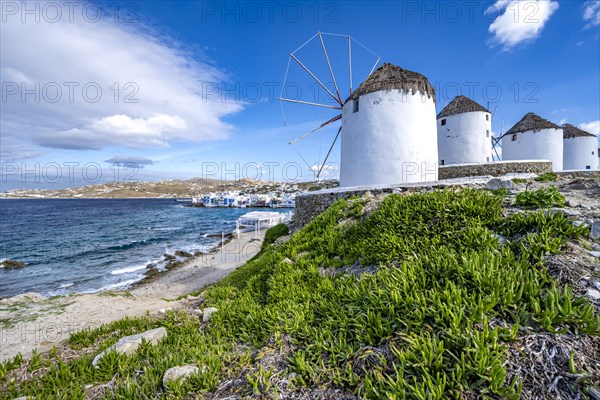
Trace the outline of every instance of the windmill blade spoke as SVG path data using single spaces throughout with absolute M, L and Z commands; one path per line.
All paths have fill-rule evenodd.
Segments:
M 317 103 L 304 101 L 292 99 L 289 99 L 281 97 L 277 100 L 295 103 L 310 105 L 323 107 L 341 110 L 341 107 L 337 106 L 328 105 Z
M 342 128 L 342 126 L 340 126 L 332 144 L 331 145 L 325 158 L 322 164 L 316 177 L 318 179 L 325 165 L 338 138 L 341 132 Z
M 351 38 L 352 37 L 348 36 L 348 49 L 349 67 L 349 71 L 350 83 L 349 81 L 350 87 L 350 95 L 352 94 L 353 90 L 352 68 L 352 63 L 351 44 Z
M 343 104 L 325 85 L 307 68 L 293 53 L 289 55 L 308 73 L 321 87 L 327 91 L 334 100 L 340 104 L 340 106 L 343 106 Z
M 320 33 L 317 33 L 314 35 L 303 44 L 291 53 L 293 54 L 297 52 L 305 46 L 316 37 Z
M 376 61 L 368 75 L 369 76 L 371 75 L 377 66 L 381 59 L 379 56 Z
M 319 31 L 319 37 L 322 47 L 327 63 L 335 88 L 339 103 L 340 102 L 342 101 L 341 98 L 338 86 L 334 75 L 325 45 L 321 34 Z
M 325 122 L 318 127 L 312 130 L 293 140 L 288 143 L 292 144 L 304 138 L 313 133 L 338 120 L 341 119 L 341 114 L 340 114 Z

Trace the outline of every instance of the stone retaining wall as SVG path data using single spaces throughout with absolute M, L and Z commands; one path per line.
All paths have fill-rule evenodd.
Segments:
M 548 172 L 552 172 L 552 163 L 549 161 L 503 161 L 483 164 L 467 164 L 440 166 L 439 169 L 438 179 L 450 179 L 463 177 L 488 175 L 493 176 L 503 176 L 510 173 L 534 173 L 539 175 Z
M 375 195 L 405 192 L 424 192 L 436 189 L 444 188 L 449 186 L 472 187 L 483 187 L 491 176 L 478 178 L 467 178 L 457 181 L 442 181 L 422 183 L 391 185 L 381 185 L 354 187 L 343 187 L 299 194 L 296 198 L 296 205 L 294 213 L 295 224 L 295 228 L 298 229 L 307 224 L 323 212 L 332 204 L 339 199 L 343 198 L 346 199 L 356 196 L 361 196 L 368 192 Z
M 440 168 L 439 177 L 447 179 L 434 182 L 407 184 L 352 187 L 342 187 L 299 194 L 296 198 L 296 206 L 294 214 L 295 228 L 298 229 L 310 222 L 337 200 L 342 198 L 346 199 L 356 196 L 362 196 L 368 192 L 374 195 L 407 192 L 422 192 L 449 187 L 471 187 L 480 188 L 485 187 L 493 176 L 503 176 L 509 173 L 530 173 L 541 174 L 552 171 L 551 161 L 517 161 L 515 162 L 501 162 L 477 165 L 444 166 Z M 558 173 L 559 176 L 566 178 L 582 177 L 589 178 L 600 178 L 600 171 L 567 171 Z

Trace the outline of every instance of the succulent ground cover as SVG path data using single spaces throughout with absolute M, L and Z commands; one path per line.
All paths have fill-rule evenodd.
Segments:
M 435 191 L 416 195 L 389 194 L 374 208 L 363 198 L 340 200 L 283 244 L 265 246 L 261 254 L 214 286 L 204 290 L 190 308 L 217 307 L 207 324 L 195 312 L 177 309 L 163 316 L 121 320 L 94 330 L 74 334 L 64 348 L 23 361 L 19 358 L 0 365 L 0 399 L 33 394 L 44 399 L 113 398 L 117 399 L 192 398 L 223 399 L 233 395 L 256 398 L 322 399 L 367 398 L 377 399 L 508 398 L 551 396 L 555 398 L 584 398 L 599 387 L 600 317 L 588 299 L 574 294 L 570 284 L 558 281 L 545 266 L 546 257 L 559 254 L 565 246 L 588 237 L 589 227 L 575 224 L 562 213 L 548 213 L 534 207 L 552 207 L 556 201 L 536 203 L 548 193 L 530 194 L 534 200 L 521 204 L 523 211 L 506 213 L 504 193 L 466 189 Z M 95 355 L 124 336 L 163 326 L 169 335 L 157 346 L 142 345 L 136 354 L 129 356 L 113 354 L 103 358 L 97 369 L 90 364 Z M 162 385 L 163 373 L 172 366 L 191 364 L 201 367 L 189 379 Z

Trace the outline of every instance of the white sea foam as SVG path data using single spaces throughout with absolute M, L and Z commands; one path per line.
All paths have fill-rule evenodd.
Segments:
M 90 291 L 87 293 L 96 293 L 104 291 L 109 290 L 120 288 L 123 288 L 131 285 L 143 278 L 143 275 L 139 275 L 135 278 L 120 282 L 118 282 L 102 287 L 102 288 Z
M 118 275 L 138 271 L 146 268 L 147 264 L 146 263 L 144 264 L 136 265 L 118 269 L 112 270 L 111 273 L 113 275 Z

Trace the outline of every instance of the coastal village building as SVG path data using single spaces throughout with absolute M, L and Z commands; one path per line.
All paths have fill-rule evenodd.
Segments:
M 342 123 L 340 185 L 344 187 L 364 185 L 433 181 L 437 180 L 437 165 L 438 157 L 437 134 L 435 119 L 435 91 L 426 77 L 419 73 L 407 70 L 385 62 L 351 94 L 342 107 Z
M 492 153 L 491 114 L 489 110 L 467 97 L 461 95 L 454 98 L 437 116 L 437 132 L 439 165 L 474 163 L 480 164 L 492 161 Z
M 502 137 L 502 156 L 503 160 L 548 160 L 552 162 L 552 167 L 553 171 L 559 171 L 563 170 L 563 131 L 561 127 L 533 113 L 528 113 L 508 131 Z
M 570 124 L 565 124 L 562 126 L 564 139 L 563 146 L 563 152 L 564 156 L 563 161 L 563 170 L 596 170 L 599 168 L 598 163 L 598 156 L 597 139 L 595 135 L 578 128 Z

